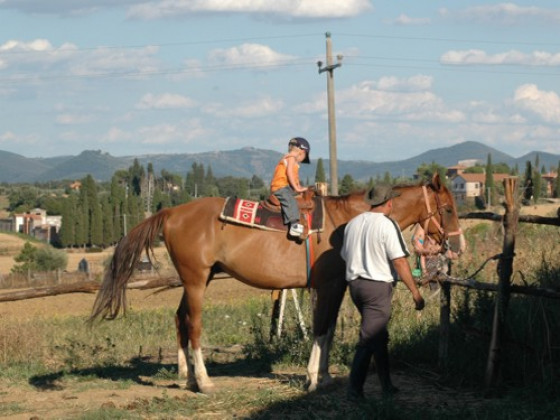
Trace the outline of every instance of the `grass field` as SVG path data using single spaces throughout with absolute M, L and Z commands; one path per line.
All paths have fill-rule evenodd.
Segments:
M 185 390 L 183 382 L 177 380 L 175 335 L 173 315 L 181 295 L 180 288 L 163 291 L 129 291 L 129 316 L 100 324 L 90 331 L 84 324 L 96 296 L 88 294 L 65 295 L 0 304 L 0 417 L 28 419 L 34 416 L 43 419 L 182 419 L 236 418 L 257 419 L 303 418 L 388 419 L 555 419 L 560 411 L 560 308 L 556 300 L 512 295 L 509 307 L 503 354 L 502 382 L 496 394 L 484 393 L 484 377 L 493 313 L 493 294 L 453 288 L 453 309 L 449 359 L 445 367 L 438 366 L 439 324 L 438 295 L 422 289 L 429 305 L 421 314 L 413 310 L 410 295 L 400 283 L 395 290 L 393 316 L 390 326 L 394 381 L 402 391 L 390 400 L 381 399 L 375 373 L 370 375 L 366 384 L 367 401 L 362 404 L 351 403 L 344 398 L 348 369 L 356 341 L 359 317 L 347 295 L 342 306 L 331 358 L 331 371 L 335 376 L 335 383 L 327 389 L 314 393 L 304 392 L 305 370 L 311 344 L 302 339 L 290 301 L 283 336 L 269 343 L 270 305 L 268 292 L 247 287 L 234 280 L 226 279 L 210 283 L 205 300 L 203 344 L 209 373 L 217 386 L 216 394 L 205 396 Z M 517 236 L 513 282 L 558 287 L 560 253 L 557 227 L 522 225 Z M 477 270 L 487 257 L 501 252 L 503 233 L 499 224 L 469 221 L 464 226 L 469 244 L 469 252 L 452 268 L 458 277 Z M 490 261 L 476 278 L 481 281 L 496 282 L 496 263 Z M 306 322 L 309 327 L 309 296 L 305 292 L 302 297 Z M 556 207 L 549 206 L 541 215 L 551 215 Z

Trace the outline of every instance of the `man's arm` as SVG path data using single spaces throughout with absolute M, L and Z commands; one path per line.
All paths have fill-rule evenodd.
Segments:
M 392 261 L 394 267 L 402 281 L 403 281 L 412 294 L 414 302 L 415 302 L 416 310 L 422 310 L 424 307 L 424 300 L 419 291 L 413 279 L 411 271 L 410 266 L 406 257 L 401 257 L 393 260 Z

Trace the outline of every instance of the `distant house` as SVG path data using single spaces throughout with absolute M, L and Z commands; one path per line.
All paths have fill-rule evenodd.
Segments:
M 69 185 L 70 189 L 74 190 L 75 191 L 80 191 L 82 185 L 81 181 L 77 180 L 75 181 Z
M 48 216 L 45 210 L 41 209 L 33 209 L 32 211 L 19 214 L 14 214 L 12 225 L 15 232 L 26 234 L 47 242 L 52 243 L 56 239 L 61 226 L 62 216 Z
M 476 197 L 483 197 L 485 194 L 485 190 L 486 174 L 474 173 L 462 173 L 453 177 L 451 184 L 451 190 L 457 204 L 465 204 L 469 202 L 474 202 Z M 511 175 L 507 174 L 493 174 L 494 183 L 500 182 L 505 178 Z
M 462 174 L 467 167 L 467 166 L 462 165 L 460 164 L 456 164 L 458 165 L 451 166 L 446 168 L 446 178 L 451 179 L 457 175 Z

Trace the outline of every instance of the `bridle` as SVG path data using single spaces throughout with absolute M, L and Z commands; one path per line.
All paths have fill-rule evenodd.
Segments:
M 430 222 L 435 226 L 439 233 L 442 240 L 441 245 L 445 250 L 449 250 L 449 236 L 457 236 L 462 234 L 461 228 L 455 231 L 447 232 L 445 230 L 443 212 L 445 208 L 450 206 L 450 203 L 441 203 L 439 196 L 434 190 L 435 199 L 437 207 L 435 211 L 431 211 L 430 201 L 428 195 L 428 190 L 426 186 L 422 184 L 422 189 L 427 212 L 427 217 L 423 219 L 424 223 L 423 228 L 426 236 L 429 236 L 428 229 Z M 441 222 L 441 224 L 434 215 L 439 214 Z

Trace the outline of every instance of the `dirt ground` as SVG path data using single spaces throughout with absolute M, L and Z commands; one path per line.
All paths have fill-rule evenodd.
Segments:
M 48 419 L 77 418 L 102 407 L 123 408 L 159 397 L 180 399 L 191 398 L 206 398 L 184 389 L 179 381 L 158 381 L 148 377 L 145 383 L 135 383 L 124 388 L 107 381 L 94 387 L 85 387 L 78 384 L 67 384 L 59 389 L 45 391 L 31 385 L 17 386 L 6 381 L 0 382 L 0 406 L 16 405 L 25 407 L 27 412 L 3 417 L 7 419 Z M 90 312 L 96 295 L 79 293 L 0 303 L 0 319 L 5 321 L 57 316 L 87 316 Z M 397 399 L 404 403 L 472 407 L 481 401 L 474 396 L 443 388 L 435 384 L 430 386 L 430 378 L 395 372 L 394 381 L 397 386 L 415 392 L 398 394 Z M 286 375 L 300 375 L 304 372 L 275 372 L 266 377 L 213 376 L 217 388 L 225 389 L 243 384 L 247 392 L 265 387 L 272 388 L 284 387 L 278 392 L 305 394 L 286 385 Z M 208 287 L 206 302 L 227 302 L 241 297 L 269 295 L 269 292 L 252 288 L 232 279 L 219 279 Z M 181 288 L 176 288 L 154 295 L 152 291 L 130 290 L 128 295 L 131 306 L 136 309 L 164 307 L 176 308 L 181 295 Z M 8 272 L 18 249 L 23 243 L 20 239 L 0 234 L 0 274 Z M 110 251 L 100 254 L 69 253 L 69 267 L 77 267 L 78 261 L 86 255 L 96 271 L 100 270 Z M 535 207 L 524 207 L 521 213 L 545 216 L 555 215 L 558 203 Z M 196 418 L 232 418 L 229 414 L 217 411 Z M 366 392 L 378 392 L 371 389 L 377 387 L 375 378 L 369 377 Z M 164 362 L 175 364 L 175 355 L 167 355 Z
M 183 381 L 157 379 L 151 377 L 144 377 L 124 387 L 109 379 L 95 378 L 94 384 L 86 385 L 79 382 L 64 381 L 59 387 L 47 390 L 31 385 L 16 385 L 4 380 L 0 382 L 0 405 L 25 407 L 25 412 L 3 417 L 0 410 L 0 418 L 19 420 L 35 419 L 33 420 L 80 418 L 92 410 L 103 408 L 131 409 L 133 413 L 135 406 L 160 398 L 169 398 L 177 401 L 208 397 L 186 390 Z M 453 407 L 458 406 L 476 406 L 480 401 L 475 395 L 444 388 L 437 384 L 437 378 L 430 378 L 430 374 L 395 371 L 392 376 L 396 387 L 414 392 L 404 392 L 396 395 L 398 403 Z M 5 321 L 57 316 L 87 316 L 91 310 L 95 295 L 79 293 L 11 302 L 0 302 L 0 319 Z M 305 374 L 303 369 L 288 371 L 275 369 L 271 374 L 254 376 L 218 375 L 209 372 L 218 390 L 234 389 L 242 384 L 245 393 L 258 392 L 265 389 L 299 398 L 308 398 L 308 392 L 289 384 L 296 378 L 301 379 Z M 241 297 L 269 295 L 270 292 L 252 288 L 232 279 L 218 279 L 207 289 L 206 302 L 227 302 Z M 155 295 L 151 291 L 130 290 L 128 295 L 131 304 L 135 309 L 165 307 L 175 308 L 181 296 L 181 288 L 177 288 Z M 207 419 L 245 418 L 248 413 L 242 405 L 236 415 L 214 408 L 220 405 L 219 400 L 207 411 L 203 409 L 193 417 L 180 417 Z M 347 374 L 330 369 L 335 378 L 335 388 L 328 391 L 338 398 L 344 394 Z M 374 396 L 379 394 L 379 387 L 375 374 L 370 374 L 365 389 L 366 394 Z M 172 365 L 176 363 L 176 354 L 166 354 L 159 363 Z

